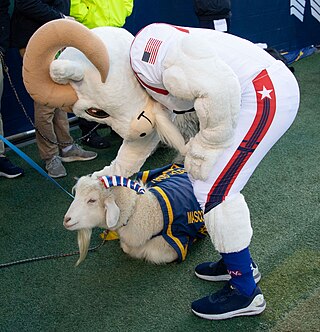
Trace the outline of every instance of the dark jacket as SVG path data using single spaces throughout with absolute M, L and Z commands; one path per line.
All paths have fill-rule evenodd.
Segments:
M 0 51 L 4 53 L 9 46 L 10 25 L 10 21 L 9 10 L 10 0 L 1 0 L 0 3 Z
M 202 20 L 213 20 L 229 18 L 231 15 L 231 0 L 194 0 L 195 12 L 199 19 Z
M 15 0 L 15 5 L 11 21 L 11 47 L 25 48 L 30 38 L 39 27 L 52 20 L 61 18 L 65 15 L 68 16 L 70 12 L 70 0 Z

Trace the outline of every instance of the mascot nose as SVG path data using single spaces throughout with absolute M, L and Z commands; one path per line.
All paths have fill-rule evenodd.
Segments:
M 134 119 L 132 121 L 130 126 L 130 130 L 127 136 L 127 139 L 132 140 L 133 140 L 144 137 L 150 134 L 154 131 L 155 121 L 155 117 L 151 110 L 149 111 L 144 110 Z
M 136 130 L 136 131 L 140 133 L 139 136 L 142 137 L 143 137 L 149 134 L 153 131 L 154 125 L 151 119 L 150 120 L 151 117 L 149 113 L 149 118 L 145 111 L 142 111 L 138 116 L 132 123 L 132 128 Z

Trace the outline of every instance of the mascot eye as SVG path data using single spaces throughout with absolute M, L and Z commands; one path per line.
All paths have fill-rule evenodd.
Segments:
M 97 201 L 94 199 L 90 199 L 89 198 L 88 203 L 95 203 Z
M 98 118 L 105 118 L 109 117 L 109 114 L 102 110 L 93 108 L 88 108 L 90 109 L 85 110 L 86 113 L 93 117 Z

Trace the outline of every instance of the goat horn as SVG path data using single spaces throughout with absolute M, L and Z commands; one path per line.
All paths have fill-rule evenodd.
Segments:
M 109 58 L 107 50 L 101 39 L 80 23 L 67 19 L 57 19 L 49 22 L 40 27 L 29 40 L 23 60 L 23 78 L 26 89 L 34 100 L 39 103 L 58 108 L 72 106 L 78 99 L 77 94 L 70 84 L 62 85 L 55 83 L 51 78 L 49 72 L 50 63 L 53 61 L 56 54 L 59 50 L 65 47 L 73 47 L 78 49 L 85 54 L 85 55 L 99 71 L 101 77 L 101 81 L 105 82 L 109 69 Z

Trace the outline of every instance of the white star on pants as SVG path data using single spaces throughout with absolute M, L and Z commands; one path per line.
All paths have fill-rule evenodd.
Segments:
M 262 100 L 267 97 L 267 98 L 272 99 L 270 95 L 270 94 L 273 90 L 274 89 L 269 90 L 265 88 L 267 87 L 263 86 L 263 90 L 260 91 L 256 91 L 261 94 L 261 100 Z

